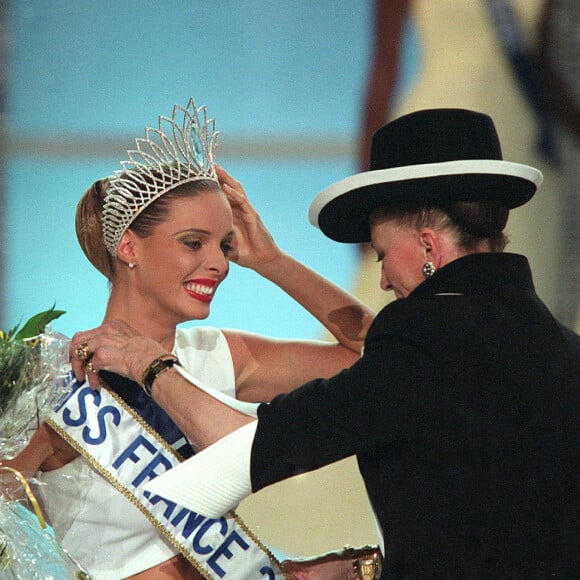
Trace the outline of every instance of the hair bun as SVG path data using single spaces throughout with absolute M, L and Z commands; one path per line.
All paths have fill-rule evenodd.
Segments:
M 458 202 L 443 209 L 458 227 L 467 233 L 480 238 L 491 238 L 502 232 L 506 226 L 509 214 L 509 209 L 502 202 L 494 201 L 468 202 Z

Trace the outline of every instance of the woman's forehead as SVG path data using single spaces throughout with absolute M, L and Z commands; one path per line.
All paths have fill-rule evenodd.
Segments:
M 230 228 L 232 221 L 232 212 L 226 197 L 221 190 L 205 190 L 193 196 L 182 196 L 172 199 L 168 208 L 168 220 L 176 222 L 189 223 L 229 224 Z
M 418 230 L 409 224 L 402 223 L 396 218 L 380 217 L 370 223 L 371 239 L 371 246 L 378 244 L 390 243 L 409 238 Z

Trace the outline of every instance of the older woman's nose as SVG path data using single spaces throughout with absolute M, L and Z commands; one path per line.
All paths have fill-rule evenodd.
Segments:
M 383 291 L 387 291 L 389 288 L 389 284 L 384 271 L 385 270 L 381 269 L 380 286 L 380 287 Z

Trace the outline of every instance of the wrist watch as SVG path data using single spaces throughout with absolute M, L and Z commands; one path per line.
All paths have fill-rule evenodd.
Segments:
M 150 397 L 152 396 L 152 386 L 154 381 L 160 374 L 176 365 L 181 366 L 180 362 L 176 356 L 171 354 L 165 354 L 153 360 L 148 366 L 144 372 L 142 380 L 142 387 L 146 394 Z

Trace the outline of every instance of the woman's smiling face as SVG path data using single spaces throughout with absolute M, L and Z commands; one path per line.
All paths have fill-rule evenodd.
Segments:
M 134 282 L 136 286 L 138 299 L 143 302 L 144 315 L 152 315 L 159 319 L 166 317 L 169 324 L 177 324 L 186 320 L 206 318 L 209 314 L 209 307 L 219 284 L 225 279 L 229 270 L 229 254 L 232 248 L 233 231 L 232 210 L 222 190 L 207 190 L 190 197 L 177 197 L 170 202 L 166 218 L 154 228 L 152 234 L 145 237 L 135 236 L 136 264 Z

